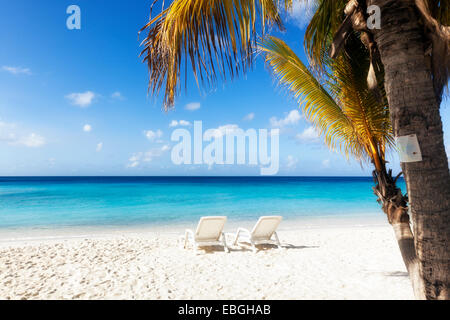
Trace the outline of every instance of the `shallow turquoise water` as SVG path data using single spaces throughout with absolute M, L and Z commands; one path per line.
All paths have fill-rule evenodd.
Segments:
M 199 217 L 207 215 L 226 215 L 231 220 L 253 220 L 262 215 L 282 214 L 285 220 L 306 217 L 357 217 L 380 215 L 380 209 L 372 190 L 373 182 L 371 178 L 361 177 L 198 177 L 84 177 L 30 178 L 0 178 L 0 228 L 35 227 L 164 225 L 168 224 L 197 221 Z M 405 189 L 403 180 L 399 184 Z

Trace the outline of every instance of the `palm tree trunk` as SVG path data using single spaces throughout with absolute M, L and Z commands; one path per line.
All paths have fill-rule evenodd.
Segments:
M 401 189 L 396 186 L 396 182 L 398 177 L 394 179 L 392 176 L 392 170 L 386 171 L 385 164 L 380 171 L 377 169 L 373 171 L 373 175 L 376 185 L 373 189 L 378 198 L 378 202 L 382 205 L 382 210 L 386 213 L 389 222 L 392 226 L 395 234 L 404 263 L 408 271 L 409 276 L 412 283 L 414 294 L 417 299 L 425 299 L 424 282 L 419 271 L 419 261 L 416 253 L 413 234 L 410 227 L 410 219 L 408 212 L 407 197 L 403 195 Z
M 424 284 L 423 296 L 429 299 L 450 299 L 450 176 L 447 157 L 444 146 L 442 124 L 439 111 L 439 103 L 434 91 L 431 73 L 424 58 L 425 43 L 423 30 L 420 26 L 414 0 L 367 0 L 367 5 L 378 5 L 381 9 L 381 29 L 373 31 L 385 70 L 385 86 L 390 108 L 391 119 L 395 136 L 403 136 L 416 133 L 420 145 L 423 161 L 401 164 L 406 181 L 413 222 L 414 238 L 414 246 L 418 262 L 418 273 Z M 393 227 L 401 239 L 410 237 L 404 225 Z M 406 251 L 413 251 L 412 243 L 403 241 Z
M 408 271 L 409 276 L 412 283 L 414 294 L 416 298 L 422 300 L 426 299 L 425 293 L 424 282 L 421 276 L 420 271 L 420 264 L 417 258 L 414 242 L 414 237 L 411 230 L 409 222 L 403 222 L 399 223 L 392 224 L 402 257 Z

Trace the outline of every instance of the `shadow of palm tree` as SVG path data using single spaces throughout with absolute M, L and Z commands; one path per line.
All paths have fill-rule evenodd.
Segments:
M 282 244 L 281 247 L 283 249 L 304 249 L 315 248 L 319 248 L 319 246 L 297 246 L 290 244 Z M 260 245 L 256 245 L 257 249 L 261 251 L 262 250 L 267 250 L 278 249 L 277 245 L 271 244 L 258 244 Z M 250 243 L 242 242 L 240 244 L 240 250 L 233 249 L 235 250 L 233 251 L 251 251 L 253 250 L 249 249 L 251 245 Z
M 230 252 L 252 252 L 251 243 L 241 242 L 238 247 L 234 246 L 229 246 L 228 248 Z M 208 246 L 206 247 L 199 247 L 199 249 L 205 253 L 209 254 L 219 252 L 224 252 L 224 248 L 221 246 Z M 291 244 L 282 244 L 282 249 L 308 249 L 319 248 L 319 246 L 298 246 Z M 269 244 L 261 244 L 256 246 L 258 251 L 275 250 L 279 248 L 275 245 Z
M 283 244 L 282 247 L 286 249 L 306 249 L 321 248 L 318 246 L 297 246 L 290 244 Z
M 394 271 L 392 272 L 384 272 L 383 274 L 384 276 L 393 277 L 407 277 L 409 276 L 407 272 L 399 271 Z

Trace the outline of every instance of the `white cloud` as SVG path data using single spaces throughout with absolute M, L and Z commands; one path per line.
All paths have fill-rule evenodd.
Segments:
M 322 161 L 322 166 L 326 168 L 329 168 L 330 166 L 330 160 L 328 159 Z
M 25 146 L 34 148 L 43 146 L 45 143 L 45 139 L 41 136 L 37 134 L 33 133 L 32 133 L 27 136 L 24 137 L 19 140 L 18 139 L 18 144 L 20 144 L 25 145 Z
M 179 122 L 180 127 L 181 126 L 190 126 L 191 124 L 189 121 L 181 120 Z
M 216 138 L 220 138 L 226 135 L 229 135 L 234 134 L 239 130 L 241 130 L 239 126 L 235 124 L 226 124 L 228 125 L 218 126 L 220 127 L 213 129 L 217 131 L 215 133 L 213 136 Z
M 199 102 L 194 102 L 187 104 L 185 107 L 186 110 L 193 111 L 200 109 L 201 105 Z
M 159 149 L 163 152 L 167 151 L 171 148 L 170 147 L 169 145 L 165 145 L 163 146 Z
M 146 130 L 148 131 L 144 131 L 144 133 L 148 140 L 152 141 L 158 138 L 161 138 L 163 134 L 164 133 L 160 130 L 153 131 L 151 130 Z
M 72 104 L 78 106 L 82 108 L 85 108 L 92 104 L 93 100 L 97 97 L 97 95 L 91 91 L 87 91 L 83 93 L 72 93 L 66 96 L 66 98 L 70 100 Z
M 130 157 L 128 161 L 127 168 L 134 168 L 138 167 L 141 163 L 146 162 L 150 162 L 154 160 L 156 158 L 160 157 L 166 153 L 170 148 L 170 146 L 168 145 L 164 145 L 158 148 L 154 148 L 146 152 L 139 152 L 135 153 Z
M 169 127 L 186 126 L 190 126 L 191 124 L 190 122 L 185 120 L 181 120 L 177 121 L 178 120 L 172 120 L 170 124 L 169 123 Z
M 86 132 L 91 132 L 92 130 L 92 126 L 88 124 L 85 124 L 83 127 L 83 131 Z
M 46 144 L 45 138 L 36 133 L 32 133 L 28 134 L 22 132 L 23 130 L 19 128 L 14 124 L 0 121 L 0 142 L 5 142 L 11 145 L 20 145 L 28 147 L 35 148 L 40 147 Z
M 11 142 L 16 141 L 16 136 L 15 132 L 16 128 L 15 124 L 14 124 L 3 122 L 0 121 L 0 141 L 11 143 Z
M 318 142 L 319 140 L 319 136 L 317 132 L 314 127 L 310 126 L 301 133 L 297 134 L 296 137 L 297 140 L 303 142 Z
M 162 156 L 164 153 L 170 149 L 169 145 L 164 145 L 158 148 L 154 148 L 144 153 L 143 156 L 142 161 L 146 162 L 150 162 L 155 158 Z
M 286 163 L 286 167 L 292 169 L 296 167 L 298 163 L 298 159 L 292 156 L 293 155 L 288 155 Z
M 98 143 L 96 148 L 96 152 L 98 152 L 102 151 L 103 147 L 103 142 L 99 142 L 101 143 Z
M 115 92 L 112 94 L 111 93 L 111 98 L 119 100 L 123 100 L 124 98 L 122 94 L 120 93 L 122 92 L 117 91 Z
M 128 161 L 129 161 L 129 164 L 126 166 L 129 168 L 133 168 L 137 167 L 140 163 L 142 156 L 142 152 L 138 152 L 140 153 L 136 153 L 131 156 Z
M 295 125 L 300 121 L 301 117 L 301 116 L 298 110 L 293 110 L 289 112 L 289 113 L 285 118 L 281 119 L 277 119 L 276 117 L 271 117 L 270 122 L 273 128 L 274 127 L 281 128 L 290 125 Z
M 314 14 L 316 7 L 315 1 L 309 0 L 311 1 L 298 0 L 293 1 L 292 11 L 288 14 L 288 19 L 296 25 L 297 27 L 302 28 L 306 27 Z
M 250 121 L 254 119 L 255 115 L 255 113 L 251 113 L 247 115 L 244 117 L 245 122 L 246 121 Z
M 31 75 L 31 70 L 28 68 L 15 67 L 7 66 L 3 66 L 2 69 L 3 70 L 8 72 L 14 75 L 24 74 L 27 75 Z

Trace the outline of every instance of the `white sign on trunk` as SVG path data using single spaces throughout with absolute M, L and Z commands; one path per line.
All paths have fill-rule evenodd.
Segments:
M 420 148 L 416 134 L 411 134 L 411 135 L 396 137 L 396 143 L 400 159 L 400 161 L 404 163 L 411 162 L 418 162 L 422 161 L 422 157 Z

